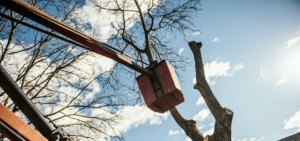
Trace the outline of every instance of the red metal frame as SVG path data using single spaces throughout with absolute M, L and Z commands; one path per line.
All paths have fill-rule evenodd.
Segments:
M 44 12 L 25 2 L 21 0 L 0 0 L 0 4 L 12 10 L 17 12 L 22 15 L 27 17 L 34 21 L 43 25 L 61 34 L 90 48 L 95 51 L 95 52 L 112 59 L 145 75 L 149 77 L 153 76 L 151 72 L 136 64 L 130 60 L 119 54 L 109 49 L 107 45 L 75 29 L 66 24 L 65 24 Z
M 20 118 L 17 116 L 2 104 L 0 102 L 0 131 L 1 133 L 12 141 L 48 141 L 45 137 L 40 134 L 34 129 Z

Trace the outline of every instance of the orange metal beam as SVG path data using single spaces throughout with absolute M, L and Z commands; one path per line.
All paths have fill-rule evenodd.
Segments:
M 103 43 L 67 25 L 35 7 L 21 0 L 0 0 L 0 4 L 12 10 L 17 12 L 22 15 L 27 17 L 34 21 L 43 25 L 61 34 L 90 48 L 97 53 L 112 59 L 145 75 L 149 77 L 153 76 L 151 72 L 136 64 L 130 60 L 119 54 L 107 48 L 107 46 Z
M 17 116 L 2 104 L 0 102 L 0 132 L 5 136 L 11 140 L 14 141 L 26 141 L 48 141 L 45 137 L 40 134 L 29 125 Z

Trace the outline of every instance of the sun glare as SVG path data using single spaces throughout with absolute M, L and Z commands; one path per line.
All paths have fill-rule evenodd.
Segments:
M 300 47 L 297 49 L 296 49 L 289 51 L 288 52 L 282 59 L 283 59 L 283 64 L 282 68 L 283 70 L 288 76 L 293 77 L 299 77 L 300 79 Z

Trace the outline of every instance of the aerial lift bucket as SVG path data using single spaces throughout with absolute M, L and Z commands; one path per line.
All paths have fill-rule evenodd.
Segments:
M 155 112 L 162 113 L 163 113 L 176 106 L 185 101 L 181 89 L 176 73 L 173 66 L 168 62 L 165 60 L 162 61 L 153 65 L 150 65 L 149 69 L 152 73 L 154 77 L 149 77 L 144 75 L 140 75 L 140 76 L 136 78 L 138 85 L 143 96 L 145 102 L 148 108 Z

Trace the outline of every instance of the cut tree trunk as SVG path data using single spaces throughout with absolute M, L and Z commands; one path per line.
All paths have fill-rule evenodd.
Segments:
M 194 89 L 196 89 L 200 92 L 206 103 L 208 107 L 215 119 L 216 120 L 213 135 L 208 135 L 204 138 L 200 131 L 198 130 L 196 125 L 196 121 L 192 120 L 188 120 L 184 119 L 175 107 L 171 109 L 170 110 L 171 113 L 174 119 L 190 138 L 194 141 L 231 141 L 231 128 L 233 115 L 233 111 L 225 107 L 223 108 L 216 98 L 211 90 L 205 77 L 204 67 L 202 59 L 201 50 L 202 44 L 201 42 L 197 43 L 194 41 L 190 42 L 189 43 L 190 49 L 191 49 L 194 55 L 195 64 L 196 70 L 196 84 L 194 85 Z

